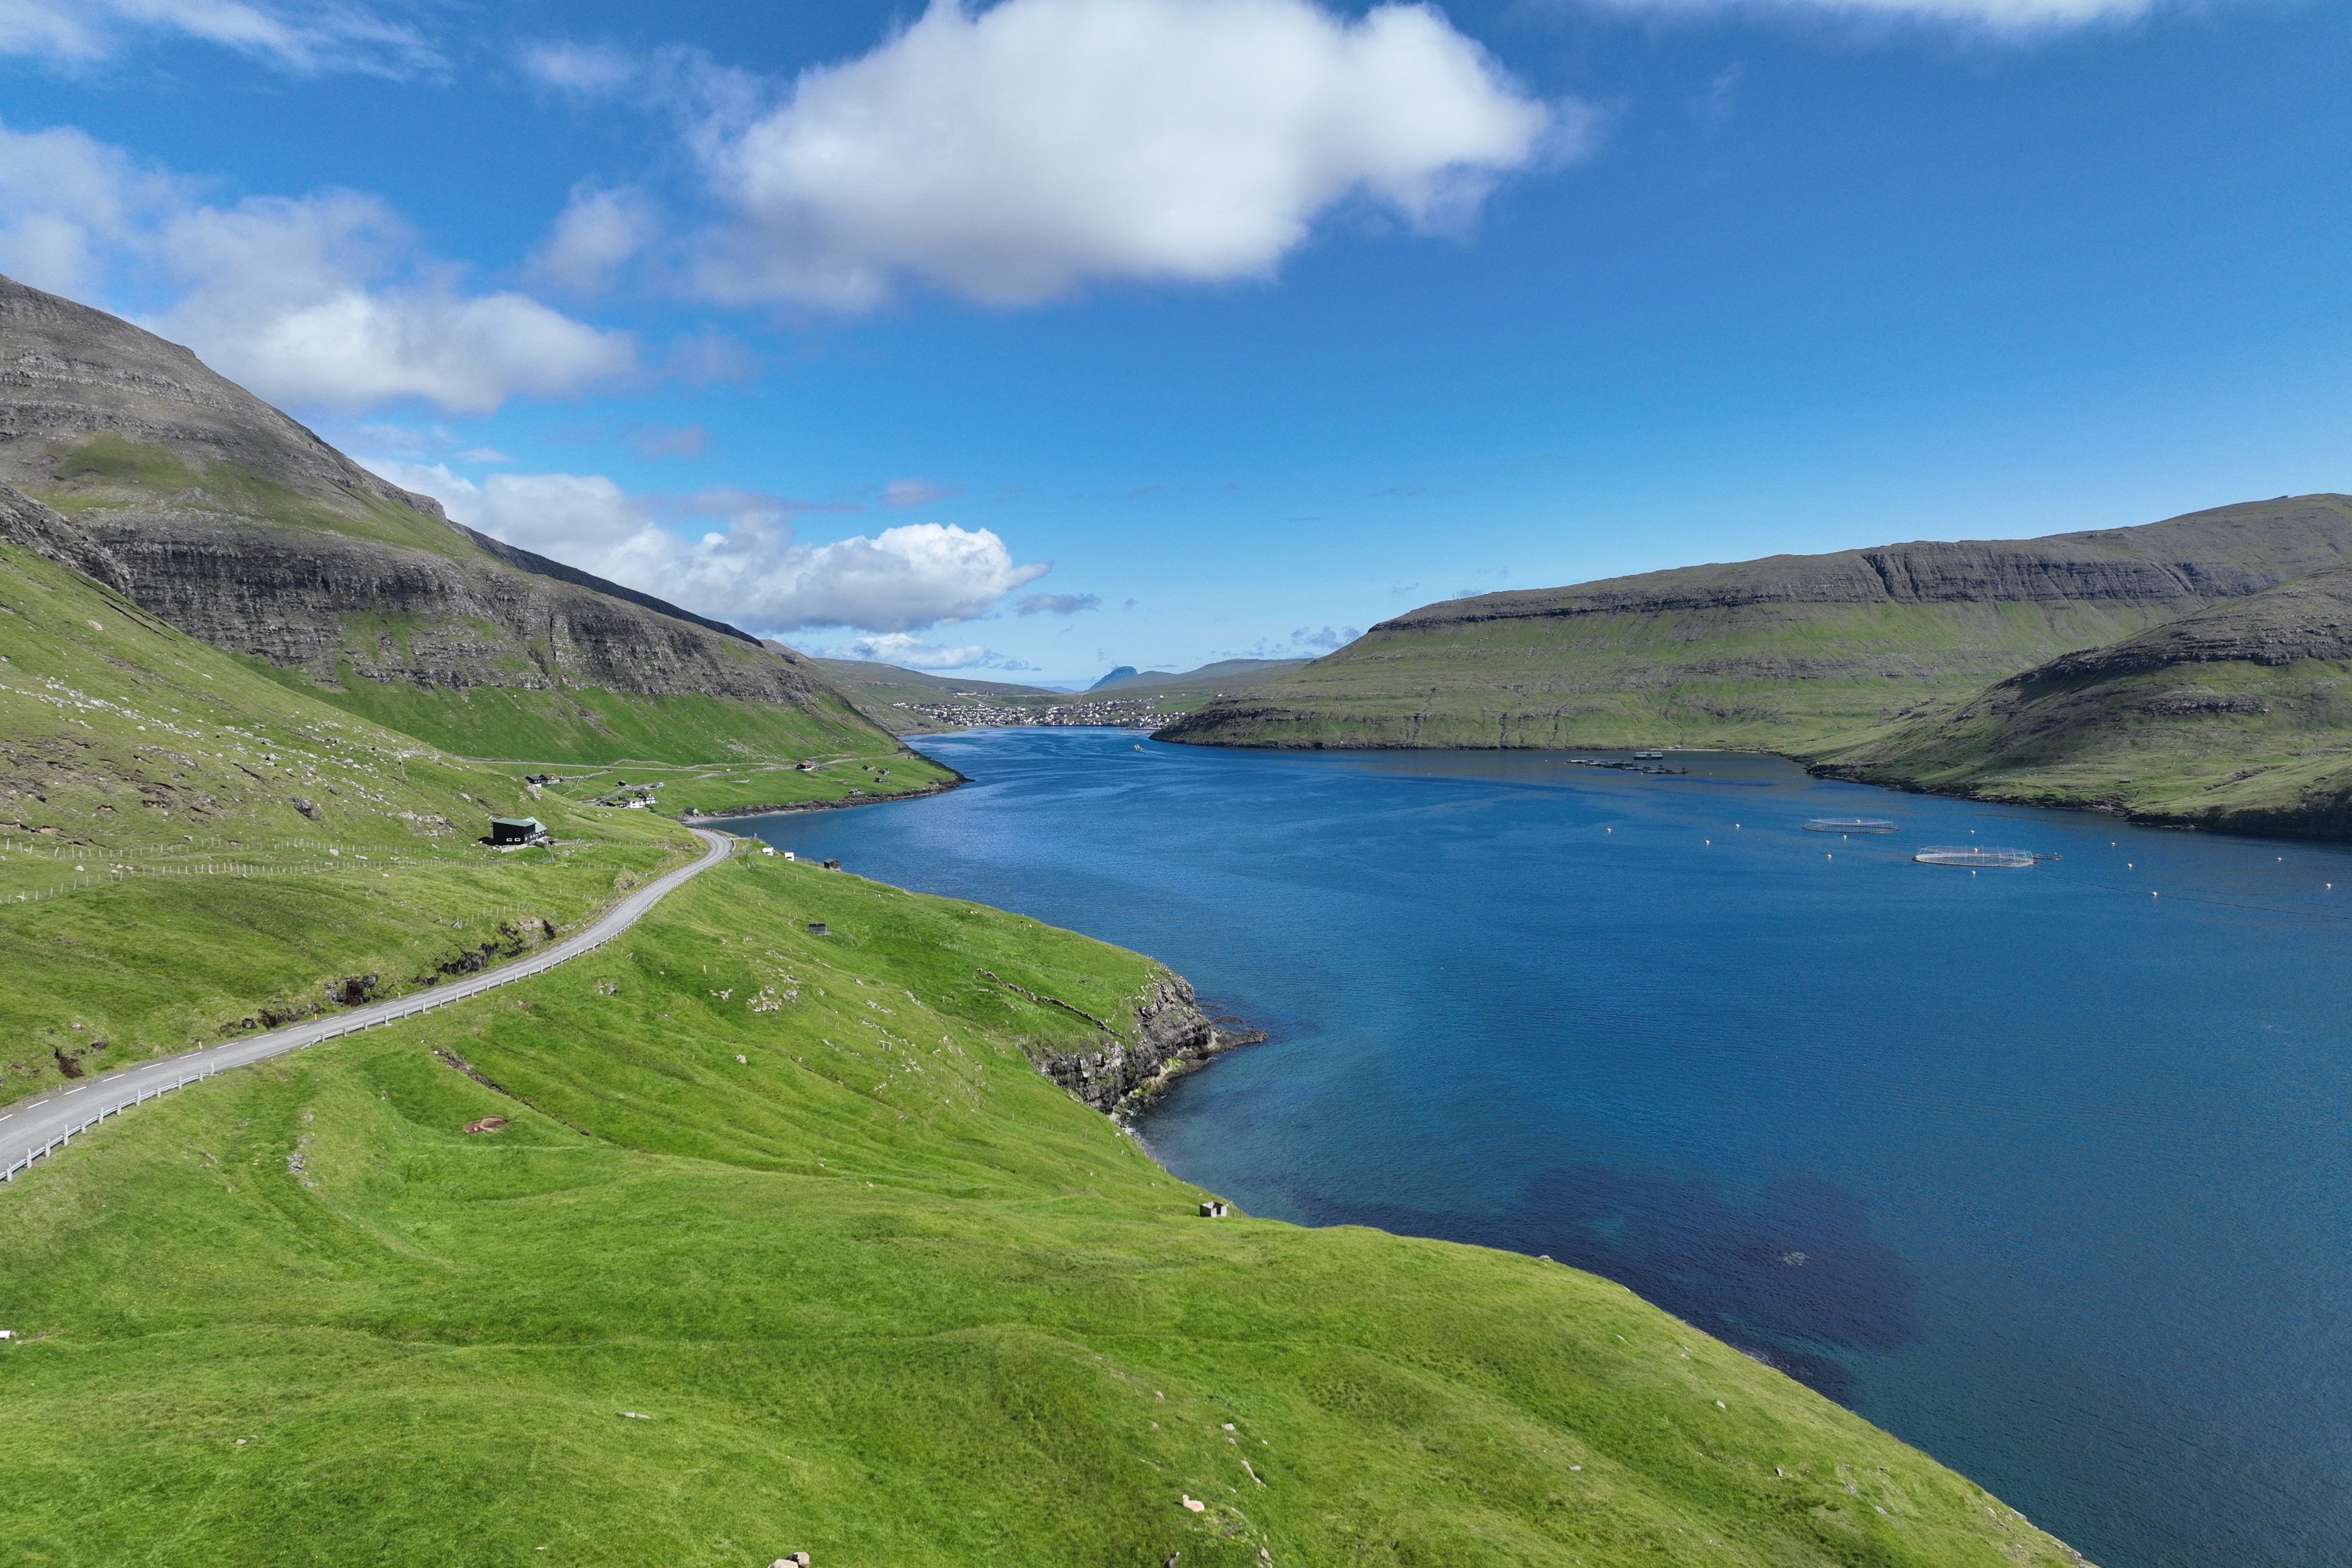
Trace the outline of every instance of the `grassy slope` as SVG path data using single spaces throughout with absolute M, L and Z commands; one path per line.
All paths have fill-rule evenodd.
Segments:
M 1174 726 L 1168 736 L 1228 744 L 1289 746 L 1577 746 L 1698 745 L 1807 752 L 1922 705 L 1955 705 L 1993 680 L 2064 651 L 2110 640 L 2147 626 L 2147 616 L 2124 604 L 1755 605 L 1705 611 L 1591 614 L 1567 622 L 1525 619 L 1372 631 L 1340 651 L 1212 710 L 1214 727 Z M 1870 674 L 1814 675 L 1806 667 L 1859 664 Z
M 549 690 L 520 651 L 510 662 L 531 684 L 446 690 L 362 679 L 342 659 L 334 684 L 323 684 L 299 670 L 253 665 L 293 689 L 454 752 L 539 764 L 772 763 L 814 758 L 856 758 L 890 765 L 902 759 L 910 781 L 929 765 L 895 747 L 848 701 L 833 697 L 811 710 L 708 696 L 645 697 L 582 684 Z M 475 545 L 438 520 L 376 498 L 347 493 L 330 499 L 307 495 L 227 462 L 192 463 L 166 449 L 101 433 L 62 451 L 52 484 L 36 488 L 38 498 L 69 517 L 86 518 L 110 509 L 171 504 L 307 531 L 332 532 L 469 562 L 484 558 Z M 383 616 L 352 616 L 343 624 L 346 648 L 371 648 L 387 636 L 398 643 L 410 629 Z M 483 625 L 474 632 L 495 641 L 505 634 Z M 743 644 L 740 657 L 763 657 Z
M 1867 782 L 2033 805 L 2109 810 L 2144 821 L 2189 824 L 2231 831 L 2352 839 L 2352 662 L 2300 658 L 2283 667 L 2240 661 L 2203 663 L 2087 679 L 1997 688 L 1955 711 L 1885 727 L 1826 752 L 1820 763 L 1828 771 Z
M 797 1547 L 833 1565 L 1259 1563 L 2058 1564 L 2070 1555 L 1971 1485 L 1781 1376 L 1589 1276 L 1519 1257 L 1368 1232 L 1192 1217 L 1196 1195 L 1028 1067 L 1024 1047 L 1071 1041 L 1070 1018 L 980 982 L 980 967 L 1108 1016 L 1152 976 L 1148 961 L 1022 920 L 748 856 L 690 884 L 622 942 L 515 989 L 166 1097 L 0 1193 L 0 1321 L 29 1337 L 0 1348 L 0 1445 L 11 1457 L 0 1540 L 23 1563 L 754 1564 Z M 459 1125 L 492 1112 L 513 1119 L 504 1132 L 467 1138 Z M 503 1094 L 444 1066 L 436 1048 L 459 1055 Z
M 36 497 L 72 519 L 115 508 L 146 506 L 168 498 L 177 505 L 317 531 L 341 533 L 460 559 L 476 555 L 474 547 L 450 528 L 409 508 L 348 491 L 331 500 L 301 492 L 226 461 L 191 462 L 163 447 L 133 441 L 117 433 L 100 433 L 59 450 L 53 483 L 36 488 Z
M 256 661 L 254 666 L 287 686 L 373 721 L 466 753 L 535 766 L 572 770 L 623 763 L 640 764 L 635 772 L 674 773 L 695 787 L 664 802 L 665 807 L 708 809 L 844 797 L 852 787 L 880 794 L 928 787 L 953 777 L 950 772 L 894 743 L 844 702 L 837 716 L 813 715 L 790 708 L 697 695 L 643 697 L 575 686 L 558 690 L 478 687 L 461 691 L 432 690 L 346 676 L 339 689 L 316 687 L 298 671 L 270 669 Z M 874 780 L 861 764 L 889 768 L 887 785 Z M 835 765 L 803 774 L 793 765 L 803 759 Z
M 387 994 L 510 923 L 573 924 L 611 898 L 617 881 L 642 877 L 691 847 L 680 829 L 646 814 L 593 810 L 527 793 L 514 778 L 356 721 L 257 676 L 242 663 L 163 626 L 77 575 L 20 549 L 0 546 L 0 1102 L 53 1085 L 70 1064 L 83 1069 L 219 1037 L 224 1021 L 320 1003 L 325 980 L 373 973 Z M 567 841 L 562 848 L 495 856 L 474 844 L 494 812 L 540 815 Z

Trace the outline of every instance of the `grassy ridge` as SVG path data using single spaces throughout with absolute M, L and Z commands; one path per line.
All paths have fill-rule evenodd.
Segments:
M 1958 704 L 1993 680 L 2065 651 L 2139 631 L 2156 619 L 2147 609 L 2122 601 L 1984 604 L 1750 604 L 1707 609 L 1586 614 L 1567 622 L 1528 618 L 1374 629 L 1343 649 L 1169 727 L 1168 739 L 1260 746 L 1586 747 L 1691 745 L 1804 752 L 1906 713 Z
M 1958 709 L 1856 738 L 1822 754 L 1817 766 L 1860 781 L 2021 804 L 2105 810 L 2142 821 L 2296 837 L 2352 838 L 2352 660 L 2297 659 L 2281 668 L 2242 659 L 2000 687 Z
M 751 1564 L 802 1547 L 824 1563 L 1307 1563 L 2059 1564 L 2072 1556 L 1969 1483 L 1794 1384 L 1592 1278 L 1528 1258 L 1362 1231 L 1193 1217 L 1196 1194 L 1030 1068 L 1028 1051 L 1076 1042 L 1072 1017 L 982 982 L 982 968 L 1110 1018 L 1154 976 L 1149 961 L 1010 916 L 749 857 L 698 879 L 613 947 L 503 993 L 166 1097 L 0 1194 L 0 1321 L 29 1338 L 0 1347 L 0 1443 L 12 1458 L 0 1539 L 24 1563 Z M 467 1137 L 460 1125 L 495 1113 L 506 1131 Z
M 347 534 L 458 559 L 470 552 L 460 537 L 447 527 L 407 507 L 354 490 L 307 494 L 234 462 L 191 461 L 163 447 L 132 441 L 117 433 L 101 433 L 57 449 L 52 482 L 28 487 L 27 492 L 71 519 L 121 507 L 151 505 L 163 499 L 177 506 L 316 531 Z
M 681 764 L 792 763 L 809 758 L 858 758 L 906 763 L 911 773 L 920 763 L 838 698 L 819 698 L 817 710 L 698 694 L 645 696 L 574 684 L 560 689 L 479 686 L 458 690 L 429 689 L 360 677 L 345 664 L 337 686 L 318 686 L 298 670 L 272 668 L 257 660 L 252 665 L 287 686 L 362 719 L 467 755 L 545 764 L 605 764 L 629 762 Z

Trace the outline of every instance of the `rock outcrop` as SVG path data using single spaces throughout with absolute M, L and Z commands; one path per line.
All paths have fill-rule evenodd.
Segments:
M 1091 1048 L 1043 1055 L 1040 1068 L 1085 1103 L 1107 1113 L 1139 1103 L 1172 1079 L 1227 1048 L 1264 1038 L 1257 1033 L 1221 1031 L 1200 1006 L 1191 985 L 1180 976 L 1164 973 L 1133 1006 L 1137 1027 L 1132 1037 L 1104 1021 L 1079 1013 L 1100 1032 L 1100 1042 Z M 1033 1000 L 1076 1013 L 1076 1009 L 1024 990 Z

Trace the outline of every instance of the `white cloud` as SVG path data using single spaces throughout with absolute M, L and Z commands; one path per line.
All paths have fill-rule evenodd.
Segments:
M 97 283 L 115 251 L 146 226 L 152 213 L 183 201 L 178 182 L 165 174 L 138 167 L 125 153 L 69 127 L 21 134 L 0 127 L 0 271 L 43 289 L 70 293 L 88 290 Z
M 845 647 L 828 650 L 831 657 L 848 657 L 919 669 L 961 668 L 1000 663 L 986 646 L 978 644 L 951 647 L 930 646 L 911 634 L 893 633 L 856 639 Z
M 170 36 L 218 45 L 296 73 L 347 69 L 395 77 L 440 65 L 438 54 L 412 28 L 385 21 L 360 5 L 331 5 L 282 7 L 235 0 L 0 0 L 0 53 L 34 56 L 68 64 L 92 63 L 112 56 L 133 36 Z
M 1097 595 L 1088 594 L 1034 594 L 1024 595 L 1016 604 L 1016 613 L 1023 617 L 1042 614 L 1069 616 L 1099 608 L 1101 600 Z
M 513 395 L 562 396 L 635 368 L 635 349 L 627 336 L 590 327 L 516 291 L 467 294 L 453 269 L 420 257 L 406 226 L 373 196 L 332 192 L 299 198 L 251 197 L 229 208 L 196 207 L 173 215 L 161 226 L 156 241 L 163 264 L 185 292 L 151 324 L 163 334 L 187 342 L 215 368 L 273 401 L 352 409 L 415 396 L 457 413 L 488 413 Z
M 620 267 L 641 252 L 656 232 L 657 221 L 652 205 L 641 193 L 625 188 L 610 189 L 583 185 L 575 187 L 548 241 L 530 262 L 532 274 L 575 293 L 593 293 L 609 287 Z
M 187 182 L 68 128 L 21 133 L 0 125 L 0 268 L 35 286 L 101 303 L 123 282 L 133 295 L 168 294 L 172 301 L 142 322 L 194 349 L 208 363 L 272 401 L 351 410 L 415 397 L 459 413 L 487 413 L 512 395 L 565 396 L 635 368 L 631 339 L 582 323 L 518 291 L 468 292 L 457 269 L 426 255 L 404 223 L 376 197 L 333 191 L 297 198 L 251 197 L 226 207 L 203 204 Z
M 2155 8 L 2154 0 L 1595 0 L 1605 8 L 1642 13 L 1697 15 L 1735 9 L 1772 10 L 1865 18 L 1907 18 L 1959 25 L 1999 33 L 2026 35 L 2106 21 L 2128 20 L 2146 15 Z
M 541 85 L 568 94 L 588 99 L 610 98 L 635 86 L 642 73 L 636 59 L 613 46 L 559 40 L 534 44 L 522 49 L 520 61 L 526 75 Z
M 706 136 L 702 147 L 715 191 L 735 217 L 709 241 L 700 280 L 713 297 L 740 302 L 787 298 L 852 308 L 877 301 L 899 278 L 919 279 L 983 300 L 1019 303 L 1064 293 L 1089 279 L 1213 280 L 1265 275 L 1338 203 L 1362 198 L 1423 229 L 1445 228 L 1473 215 L 1498 176 L 1580 141 L 1588 115 L 1535 102 L 1433 7 L 1389 4 L 1349 20 L 1306 0 L 1007 0 L 974 16 L 957 0 L 935 0 L 918 20 L 861 58 L 803 74 L 786 101 L 740 131 Z
M 745 491 L 716 490 L 669 502 L 628 495 L 604 475 L 493 475 L 478 484 L 442 467 L 378 459 L 368 465 L 396 483 L 436 497 L 457 520 L 510 542 L 767 634 L 814 626 L 845 626 L 879 634 L 906 633 L 980 616 L 1050 569 L 1046 563 L 1016 563 L 998 534 L 931 523 L 908 524 L 824 544 L 798 542 L 789 524 L 793 504 Z M 719 523 L 691 540 L 663 525 L 666 511 Z

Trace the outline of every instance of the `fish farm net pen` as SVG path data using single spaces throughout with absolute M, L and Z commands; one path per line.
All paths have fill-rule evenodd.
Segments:
M 1854 834 L 1890 834 L 1897 831 L 1897 824 L 1890 819 L 1869 817 L 1816 818 L 1807 820 L 1802 826 L 1805 831 L 1818 833 Z
M 1931 865 L 1972 868 L 2023 868 L 2034 866 L 2039 857 L 2032 851 L 1975 847 L 1930 847 L 1911 857 L 1916 862 Z

